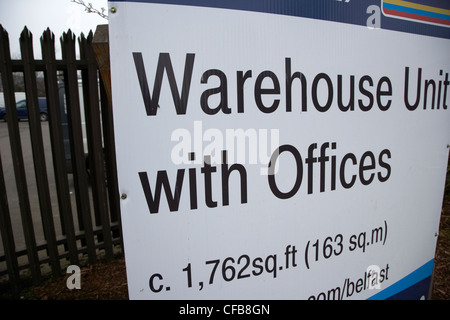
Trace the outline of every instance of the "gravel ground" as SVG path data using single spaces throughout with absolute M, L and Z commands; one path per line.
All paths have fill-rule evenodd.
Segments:
M 66 287 L 66 281 L 70 275 L 52 281 L 48 281 L 42 285 L 31 288 L 28 292 L 26 292 L 24 298 L 28 299 L 51 300 L 128 300 L 128 295 L 125 262 L 123 257 L 109 262 L 98 263 L 82 268 L 81 269 L 81 290 L 76 289 L 70 290 Z
M 442 211 L 438 241 L 436 252 L 435 263 L 434 278 L 431 298 L 434 300 L 450 300 L 450 196 L 445 202 Z

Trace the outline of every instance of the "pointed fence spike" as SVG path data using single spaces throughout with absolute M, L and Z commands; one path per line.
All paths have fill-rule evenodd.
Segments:
M 26 25 L 21 33 L 20 38 L 24 37 L 28 37 L 32 38 L 32 34 L 30 30 L 27 27 Z
M 0 25 L 0 51 L 2 54 L 4 59 L 6 56 L 9 60 L 11 56 L 10 49 L 9 36 L 7 31 Z
M 5 30 L 1 24 L 0 25 L 0 39 L 8 39 L 8 43 L 9 41 L 9 36 L 7 30 L 6 32 L 6 28 Z
M 49 42 L 54 42 L 54 35 L 48 27 L 43 33 L 40 39 L 41 40 L 41 44 Z

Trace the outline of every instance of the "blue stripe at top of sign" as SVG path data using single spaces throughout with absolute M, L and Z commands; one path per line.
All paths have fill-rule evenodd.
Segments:
M 375 3 L 379 5 L 381 1 L 371 0 L 361 0 L 355 1 L 341 0 L 116 0 L 119 2 L 135 2 L 194 6 L 229 9 L 258 12 L 277 14 L 311 18 L 362 25 L 366 25 L 366 14 L 357 15 L 355 12 L 365 13 L 368 6 Z
M 428 25 L 416 22 L 392 18 L 381 13 L 381 0 L 271 0 L 114 0 L 109 2 L 132 2 L 191 6 L 215 8 L 249 11 L 294 16 L 352 24 L 366 26 L 368 20 L 373 18 L 374 12 L 372 6 L 376 6 L 380 9 L 379 13 L 380 25 L 382 29 L 392 30 L 437 37 L 450 39 L 450 28 L 443 27 L 435 25 Z M 426 0 L 421 0 L 420 3 L 426 3 Z

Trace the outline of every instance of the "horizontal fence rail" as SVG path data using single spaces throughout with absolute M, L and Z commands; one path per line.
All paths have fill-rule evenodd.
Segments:
M 8 32 L 0 24 L 0 104 L 4 104 L 5 117 L 0 122 L 1 145 L 0 154 L 0 284 L 5 282 L 17 293 L 23 276 L 30 275 L 35 284 L 41 282 L 45 274 L 60 276 L 67 264 L 95 263 L 101 254 L 107 260 L 111 260 L 116 250 L 122 248 L 113 134 L 112 108 L 99 72 L 93 47 L 93 33 L 78 37 L 79 59 L 76 53 L 76 36 L 69 30 L 60 37 L 62 59 L 55 59 L 55 35 L 48 29 L 44 31 L 40 39 L 42 59 L 35 59 L 32 42 L 33 36 L 26 27 L 19 37 L 21 59 L 11 59 Z M 15 82 L 17 78 L 23 79 L 27 113 L 27 120 L 19 121 L 19 100 Z M 39 94 L 38 81 L 44 82 L 45 94 Z M 42 101 L 46 104 L 46 113 L 43 118 Z

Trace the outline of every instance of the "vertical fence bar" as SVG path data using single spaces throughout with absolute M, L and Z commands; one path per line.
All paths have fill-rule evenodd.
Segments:
M 108 178 L 107 183 L 111 221 L 119 223 L 119 231 L 117 235 L 121 234 L 121 229 L 120 210 L 116 163 L 114 133 L 111 93 L 110 61 L 109 56 L 109 38 L 108 25 L 98 25 L 96 29 L 92 43 L 96 59 L 101 76 L 100 81 L 101 110 L 103 133 L 104 152 L 105 156 L 107 173 Z
M 15 177 L 24 234 L 25 241 L 27 249 L 27 254 L 33 280 L 36 283 L 41 281 L 41 276 L 39 260 L 37 252 L 34 228 L 32 219 L 26 178 L 17 115 L 16 104 L 14 90 L 14 84 L 12 74 L 12 64 L 10 56 L 9 41 L 8 34 L 0 24 L 0 71 L 2 78 L 6 111 L 6 116 L 8 120 L 8 129 Z
M 50 260 L 53 276 L 61 275 L 61 270 L 56 240 L 56 235 L 54 225 L 49 187 L 42 134 L 37 88 L 36 75 L 31 32 L 25 27 L 20 36 L 20 44 L 23 64 L 24 66 L 24 75 L 29 123 L 30 135 L 32 147 L 34 168 L 42 220 L 45 238 L 47 242 L 47 250 Z
M 93 34 L 91 30 L 87 39 L 83 36 L 79 38 L 80 54 L 80 58 L 87 60 L 87 70 L 82 70 L 85 113 L 88 136 L 89 159 L 93 174 L 93 187 L 94 207 L 100 216 L 106 259 L 110 261 L 113 257 L 112 239 L 111 234 L 110 220 L 108 212 L 108 206 L 105 176 L 106 178 L 102 138 L 99 103 L 98 70 L 92 45 Z
M 74 226 L 70 196 L 70 192 L 67 175 L 63 133 L 61 111 L 64 106 L 59 98 L 59 94 L 55 53 L 55 40 L 54 35 L 48 28 L 41 37 L 41 45 L 42 55 L 45 65 L 45 69 L 44 73 L 49 119 L 50 136 L 51 140 L 55 179 L 62 230 L 66 237 L 66 242 L 69 254 L 71 264 L 79 264 Z
M 75 64 L 76 59 L 75 52 L 75 37 L 70 30 L 62 35 L 61 40 L 61 44 L 63 57 L 66 61 L 65 82 L 66 94 L 71 143 L 71 147 L 74 176 L 74 182 L 76 190 L 77 207 L 81 215 L 82 227 L 84 230 L 89 263 L 95 263 L 96 259 L 97 261 L 92 223 L 87 180 L 82 131 L 80 112 L 80 108 L 78 87 L 77 68 Z
M 1 157 L 0 154 L 0 233 L 2 237 L 2 241 L 5 252 L 6 263 L 8 271 L 9 279 L 10 283 L 11 283 L 14 295 L 16 296 L 18 295 L 19 271 L 17 258 L 15 254 L 15 246 L 10 214 L 7 197 Z
M 107 173 L 107 183 L 111 221 L 118 222 L 119 227 L 118 232 L 113 233 L 115 237 L 121 237 L 122 231 L 121 225 L 120 208 L 117 174 L 115 146 L 112 112 L 112 105 L 107 95 L 102 79 L 100 79 L 100 88 L 101 102 L 102 120 L 104 145 Z M 121 246 L 123 249 L 123 242 L 121 242 Z

